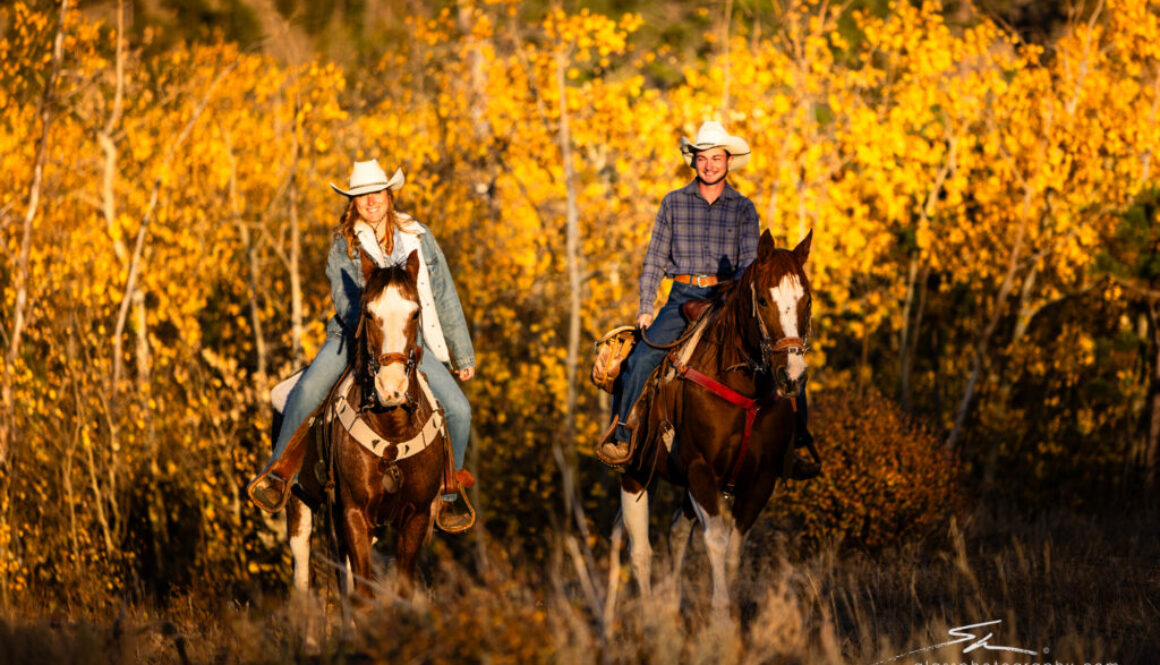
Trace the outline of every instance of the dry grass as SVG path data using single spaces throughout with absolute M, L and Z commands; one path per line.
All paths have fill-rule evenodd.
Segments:
M 456 554 L 438 540 L 426 556 L 427 592 L 414 604 L 385 601 L 355 608 L 356 629 L 343 631 L 340 607 L 324 599 L 304 602 L 269 596 L 244 604 L 201 589 L 170 600 L 163 608 L 126 605 L 112 618 L 79 608 L 70 616 L 41 617 L 32 606 L 8 607 L 0 627 L 0 663 L 455 663 L 808 663 L 953 662 L 1150 663 L 1160 654 L 1160 538 L 1155 511 L 1099 518 L 1057 514 L 1028 517 L 1005 513 L 978 513 L 963 526 L 947 524 L 939 543 L 913 541 L 876 554 L 840 553 L 831 546 L 805 556 L 779 532 L 758 528 L 750 539 L 737 588 L 738 607 L 730 618 L 714 617 L 709 607 L 706 560 L 696 538 L 685 568 L 684 598 L 679 608 L 672 600 L 674 588 L 658 555 L 656 598 L 647 602 L 637 597 L 624 560 L 614 614 L 603 628 L 563 547 L 553 561 L 513 561 L 500 542 L 480 540 Z M 990 644 L 1037 650 L 1037 656 L 977 649 L 964 655 L 963 644 L 899 656 L 949 640 L 948 628 L 997 619 Z M 303 638 L 310 632 L 318 638 L 315 648 Z

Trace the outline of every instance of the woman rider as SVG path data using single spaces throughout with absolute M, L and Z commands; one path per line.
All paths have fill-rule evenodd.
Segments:
M 364 280 L 359 255 L 360 248 L 382 266 L 403 263 L 411 252 L 418 249 L 421 267 L 418 279 L 421 310 L 421 334 L 424 350 L 419 368 L 426 376 L 433 394 L 443 407 L 452 445 L 456 482 L 468 488 L 475 481 L 463 466 L 470 431 L 471 413 L 469 403 L 450 372 L 465 382 L 475 375 L 474 352 L 463 311 L 443 253 L 429 229 L 406 214 L 395 210 L 394 195 L 404 184 L 404 175 L 398 169 L 390 179 L 375 160 L 354 163 L 348 191 L 331 184 L 332 188 L 349 199 L 330 249 L 326 270 L 336 314 L 327 322 L 325 343 L 289 393 L 282 424 L 271 460 L 250 485 L 249 494 L 258 506 L 273 513 L 284 505 L 292 478 L 301 462 L 301 455 L 283 455 L 301 424 L 318 408 L 349 363 L 351 346 L 361 315 L 360 307 Z M 451 532 L 469 523 L 470 517 L 451 508 L 458 495 L 450 494 L 444 496 L 442 526 Z

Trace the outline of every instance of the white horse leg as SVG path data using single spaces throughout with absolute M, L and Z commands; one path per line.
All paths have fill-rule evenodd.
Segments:
M 737 583 L 741 557 L 747 535 L 739 531 L 735 523 L 730 526 L 730 532 L 726 554 L 726 578 L 731 586 Z
M 309 587 L 310 567 L 310 545 L 312 530 L 312 512 L 304 505 L 300 505 L 291 519 L 296 518 L 289 526 L 289 542 L 292 555 L 293 567 L 293 584 L 296 591 L 303 594 L 307 592 Z
M 646 597 L 651 595 L 651 548 L 648 531 L 648 510 L 649 502 L 647 490 L 643 489 L 637 494 L 629 493 L 621 488 L 622 515 L 625 528 L 628 535 L 633 573 L 637 581 L 641 594 Z
M 670 551 L 672 562 L 672 571 L 674 583 L 675 603 L 679 605 L 682 591 L 683 575 L 683 564 L 687 549 L 692 537 L 693 521 L 685 515 L 684 509 L 678 507 L 672 522 L 670 532 Z
M 714 610 L 718 612 L 727 610 L 729 604 L 725 565 L 726 551 L 728 547 L 730 531 L 723 515 L 710 516 L 690 493 L 690 498 L 695 512 L 704 529 L 704 537 L 707 551 L 710 561 L 713 584 L 712 606 Z

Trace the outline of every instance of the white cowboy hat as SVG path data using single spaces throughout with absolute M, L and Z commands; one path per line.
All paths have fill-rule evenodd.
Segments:
M 681 139 L 681 151 L 686 165 L 692 166 L 693 158 L 696 152 L 718 147 L 724 148 L 731 157 L 730 169 L 739 169 L 749 161 L 750 149 L 746 141 L 738 137 L 732 136 L 727 133 L 719 121 L 705 121 L 698 131 L 696 138 L 692 141 L 686 138 Z
M 385 172 L 375 160 L 355 162 L 350 177 L 349 192 L 331 183 L 329 184 L 334 190 L 349 197 L 353 197 L 388 189 L 398 191 L 403 185 L 405 180 L 403 173 L 400 168 L 388 179 Z

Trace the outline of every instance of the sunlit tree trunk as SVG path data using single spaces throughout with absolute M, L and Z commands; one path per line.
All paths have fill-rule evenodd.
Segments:
M 570 459 L 575 457 L 575 439 L 576 413 L 578 398 L 577 373 L 581 325 L 582 286 L 580 260 L 577 197 L 572 155 L 567 98 L 565 55 L 561 52 L 556 55 L 556 70 L 560 109 L 558 140 L 561 151 L 566 191 L 566 260 L 569 285 L 569 320 L 566 359 L 567 392 L 564 429 Z
M 931 267 L 928 262 L 924 262 L 913 287 L 917 289 L 917 300 L 913 308 L 913 316 L 909 315 L 910 305 L 905 312 L 904 325 L 904 343 L 901 349 L 902 361 L 900 381 L 901 389 L 901 400 L 904 411 L 912 412 L 914 407 L 913 402 L 913 373 L 918 351 L 918 345 L 924 317 L 928 294 L 928 282 L 930 277 Z
M 249 303 L 251 326 L 254 339 L 256 359 L 256 374 L 261 384 L 260 388 L 264 390 L 267 378 L 268 364 L 267 358 L 268 354 L 261 314 L 259 296 L 260 261 L 259 256 L 260 241 L 255 241 L 249 227 L 245 222 L 242 215 L 242 207 L 237 190 L 237 164 L 230 135 L 226 131 L 225 138 L 227 146 L 230 166 L 229 195 L 231 214 L 247 257 L 248 275 L 248 285 L 247 294 Z
M 475 24 L 479 10 L 474 3 L 464 0 L 457 0 L 457 13 L 458 28 L 467 42 L 468 75 L 463 83 L 475 146 L 488 145 L 491 141 L 492 130 L 487 118 L 487 75 L 481 41 L 475 34 Z M 495 194 L 496 158 L 489 152 L 482 156 L 477 152 L 469 157 L 473 193 L 483 199 L 486 218 L 483 223 L 490 224 L 501 218 L 502 212 Z M 485 243 L 478 242 L 473 244 L 471 259 L 476 275 L 485 272 L 489 257 Z M 485 520 L 487 502 L 484 489 L 487 483 L 476 483 L 470 491 L 481 525 Z M 477 461 L 479 436 L 473 423 L 468 451 L 468 465 L 478 469 Z M 484 538 L 477 538 L 477 559 L 485 563 L 488 559 Z M 479 312 L 471 310 L 467 312 L 472 329 L 479 330 Z
M 720 118 L 723 123 L 728 123 L 731 104 L 731 71 L 730 48 L 731 27 L 733 0 L 725 0 L 725 5 L 721 30 L 721 56 L 723 81 L 720 114 Z
M 984 328 L 976 338 L 972 367 L 962 396 L 959 401 L 953 426 L 945 445 L 950 449 L 956 449 L 960 441 L 978 382 L 981 377 L 992 337 L 1001 319 L 1004 306 L 1013 288 L 1017 269 L 1022 255 L 1026 229 L 1030 212 L 1030 194 L 1028 191 L 1015 240 L 1009 253 L 1007 269 L 997 294 L 987 322 Z
M 12 313 L 12 327 L 8 337 L 9 347 L 3 363 L 3 376 L 0 388 L 0 488 L 0 525 L 7 526 L 11 503 L 9 457 L 13 434 L 14 409 L 12 375 L 20 351 L 27 300 L 29 264 L 32 240 L 32 224 L 38 212 L 47 153 L 49 131 L 52 119 L 52 104 L 55 87 L 59 77 L 63 55 L 64 24 L 68 9 L 68 0 L 61 0 L 59 25 L 54 39 L 50 74 L 39 103 L 41 130 L 28 193 L 28 202 L 23 222 L 20 252 L 12 282 L 15 289 L 15 298 Z M 0 575 L 0 605 L 7 606 L 9 599 L 9 586 L 6 569 Z M 7 539 L 0 539 L 0 562 L 9 561 Z
M 299 225 L 297 184 L 299 159 L 298 124 L 297 102 L 294 111 L 295 120 L 292 128 L 291 157 L 292 162 L 287 191 L 290 233 L 289 276 L 291 296 L 292 355 L 300 362 L 306 362 L 303 341 L 303 310 L 300 268 L 301 244 L 301 233 Z
M 0 467 L 6 463 L 11 445 L 13 404 L 11 371 L 19 355 L 24 329 L 27 303 L 29 263 L 31 251 L 33 222 L 37 216 L 43 182 L 44 167 L 47 160 L 49 131 L 53 119 L 52 105 L 56 84 L 59 77 L 63 55 L 64 24 L 68 8 L 68 0 L 62 0 L 60 4 L 60 20 L 53 44 L 50 74 L 39 103 L 39 115 L 41 122 L 41 130 L 28 193 L 28 202 L 23 222 L 20 249 L 15 272 L 12 278 L 15 294 L 12 316 L 12 327 L 8 337 L 9 346 L 3 368 L 4 374 L 0 395 L 3 411 L 0 435 Z

